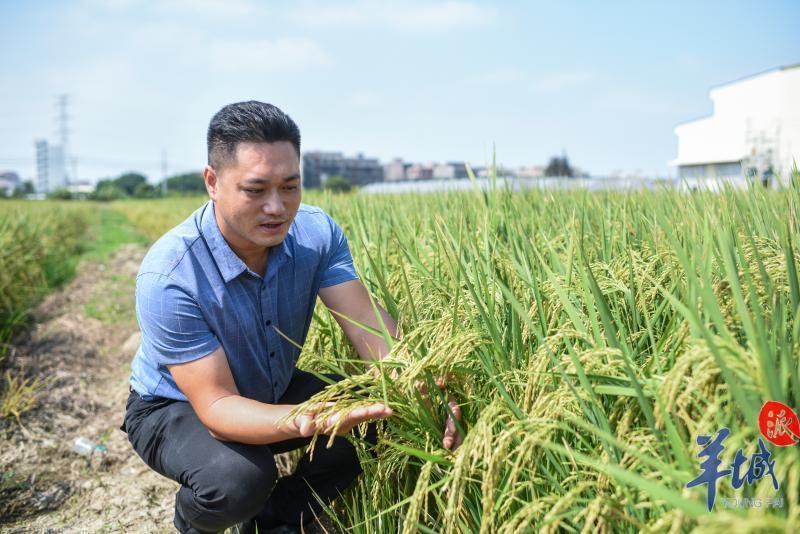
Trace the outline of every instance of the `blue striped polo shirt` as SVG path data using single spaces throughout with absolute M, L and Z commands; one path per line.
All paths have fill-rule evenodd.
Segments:
M 276 403 L 286 389 L 301 351 L 289 339 L 301 347 L 309 328 L 319 289 L 358 278 L 344 233 L 337 223 L 319 207 L 301 204 L 283 242 L 270 249 L 264 279 L 255 273 L 234 253 L 221 234 L 214 213 L 214 203 L 210 200 L 183 222 L 160 238 L 146 254 L 136 279 L 136 315 L 142 334 L 141 344 L 132 362 L 131 387 L 147 400 L 157 397 L 187 400 L 172 378 L 166 365 L 183 363 L 207 356 L 222 345 L 238 390 L 242 396 L 268 403 Z

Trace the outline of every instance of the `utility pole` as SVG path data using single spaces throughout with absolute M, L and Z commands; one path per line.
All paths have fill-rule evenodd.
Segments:
M 57 98 L 58 113 L 57 118 L 59 139 L 61 147 L 61 157 L 60 168 L 65 184 L 69 186 L 70 178 L 67 171 L 69 159 L 69 138 L 68 115 L 67 110 L 69 99 L 68 94 L 59 94 Z
M 166 149 L 162 149 L 161 169 L 162 171 L 162 193 L 165 198 L 168 194 L 167 171 L 168 167 L 167 158 L 167 153 Z

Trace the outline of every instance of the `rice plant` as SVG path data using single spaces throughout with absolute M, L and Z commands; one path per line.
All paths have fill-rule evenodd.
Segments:
M 54 202 L 32 202 L 2 201 L 0 205 L 0 368 L 5 368 L 9 362 L 3 362 L 7 355 L 8 341 L 14 333 L 24 322 L 32 306 L 48 292 L 64 282 L 72 275 L 79 254 L 86 246 L 85 239 L 93 211 L 86 205 Z M 34 406 L 37 393 L 43 383 L 40 377 L 21 377 L 8 369 L 0 382 L 0 419 L 14 417 L 18 422 L 23 414 Z
M 53 288 L 67 280 L 71 275 L 75 266 L 75 258 L 86 244 L 84 240 L 92 212 L 89 206 L 76 203 L 5 201 L 0 203 L 0 331 L 9 335 L 14 326 L 22 319 L 31 305 Z

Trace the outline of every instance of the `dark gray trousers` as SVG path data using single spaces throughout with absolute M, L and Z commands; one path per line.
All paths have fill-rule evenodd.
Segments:
M 127 401 L 125 420 L 122 427 L 138 455 L 155 471 L 181 484 L 176 496 L 174 526 L 183 533 L 216 532 L 255 517 L 259 530 L 285 525 L 297 527 L 320 514 L 321 507 L 314 496 L 314 492 L 328 504 L 355 479 L 361 470 L 354 446 L 345 437 L 336 437 L 331 447 L 326 449 L 327 437 L 320 437 L 311 462 L 307 454 L 303 456 L 293 474 L 279 478 L 273 455 L 302 447 L 309 443 L 309 438 L 294 439 L 267 445 L 252 445 L 219 441 L 211 436 L 188 402 L 165 399 L 145 401 L 133 390 Z M 328 385 L 310 373 L 296 370 L 279 404 L 299 404 Z M 365 440 L 373 445 L 376 441 L 375 423 L 369 425 Z M 339 375 L 325 375 L 333 381 L 342 380 Z

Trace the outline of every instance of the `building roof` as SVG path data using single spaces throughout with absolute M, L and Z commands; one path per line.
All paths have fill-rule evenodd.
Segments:
M 772 68 L 752 74 L 748 75 L 726 82 L 715 85 L 711 87 L 711 90 L 731 85 L 767 74 L 775 72 L 795 69 L 800 67 L 800 62 Z

